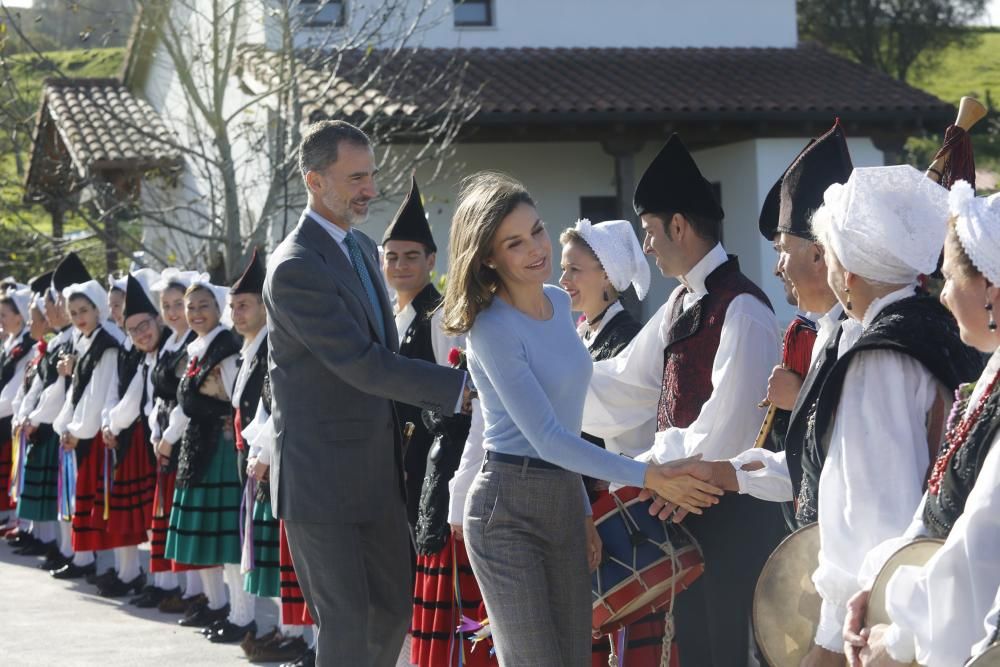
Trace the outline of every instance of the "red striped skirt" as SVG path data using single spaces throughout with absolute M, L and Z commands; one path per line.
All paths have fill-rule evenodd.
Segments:
M 15 509 L 16 504 L 12 502 L 9 496 L 13 449 L 11 440 L 8 433 L 0 433 L 0 437 L 6 438 L 0 442 L 0 512 Z M 4 423 L 6 423 L 9 429 L 10 420 L 0 420 Z
M 471 641 L 462 639 L 455 631 L 461 623 L 463 615 L 479 622 L 486 616 L 481 593 L 469 562 L 464 543 L 451 536 L 440 552 L 431 556 L 417 555 L 413 604 L 411 662 L 422 667 L 459 666 L 459 653 L 464 652 L 462 664 L 472 667 L 497 666 L 497 659 L 489 655 L 489 647 L 485 641 L 473 650 Z M 461 604 L 456 606 L 455 568 Z
M 156 481 L 154 468 L 149 459 L 148 446 L 141 424 L 131 430 L 130 442 L 124 457 L 113 470 L 113 481 L 109 496 L 110 506 L 108 521 L 103 519 L 105 491 L 102 459 L 94 505 L 94 527 L 101 527 L 111 533 L 143 537 L 139 543 L 146 541 L 146 531 L 151 523 L 153 497 Z
M 77 469 L 75 510 L 72 520 L 72 547 L 75 552 L 103 550 L 139 544 L 146 540 L 145 530 L 135 533 L 115 533 L 105 530 L 106 524 L 103 518 L 103 496 L 98 507 L 97 501 L 99 481 L 103 474 L 104 454 L 103 436 L 99 433 L 92 441 L 86 456 L 80 456 L 80 446 L 77 447 Z
M 176 471 L 166 473 L 159 473 L 155 475 L 155 485 L 153 504 L 155 508 L 151 515 L 150 524 L 150 572 L 180 572 L 190 570 L 202 569 L 203 567 L 178 563 L 164 557 L 170 513 L 173 503 L 174 492 L 176 477 Z
M 306 604 L 295 573 L 283 521 L 280 522 L 279 555 L 281 604 L 281 622 L 287 625 L 315 625 Z

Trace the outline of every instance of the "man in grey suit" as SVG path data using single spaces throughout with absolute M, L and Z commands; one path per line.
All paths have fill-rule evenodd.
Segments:
M 300 168 L 308 191 L 309 205 L 296 227 L 270 257 L 264 291 L 269 331 L 270 370 L 277 449 L 270 476 L 277 515 L 284 520 L 293 561 L 308 607 L 319 629 L 316 658 L 319 665 L 394 666 L 409 625 L 412 600 L 408 526 L 405 512 L 400 429 L 393 400 L 451 414 L 462 405 L 465 373 L 397 355 L 398 340 L 390 303 L 380 276 L 376 243 L 353 227 L 366 220 L 370 201 L 376 196 L 374 155 L 367 135 L 343 121 L 323 121 L 307 128 L 300 146 Z

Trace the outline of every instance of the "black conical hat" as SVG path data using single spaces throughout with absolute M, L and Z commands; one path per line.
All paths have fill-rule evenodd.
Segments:
M 722 221 L 724 212 L 716 197 L 712 184 L 704 178 L 679 136 L 674 133 L 645 171 L 636 188 L 633 203 L 637 215 L 648 213 L 685 213 L 697 215 L 709 220 Z
M 232 285 L 230 291 L 232 295 L 246 293 L 262 295 L 266 274 L 266 268 L 265 264 L 260 258 L 257 247 L 255 248 L 249 263 L 240 277 Z
M 126 319 L 134 315 L 146 313 L 156 316 L 159 312 L 142 283 L 133 274 L 129 273 L 126 278 L 125 301 L 123 311 L 123 315 Z
M 33 294 L 44 295 L 51 286 L 52 282 L 53 271 L 49 271 L 29 280 L 29 286 Z
M 788 167 L 782 175 L 774 184 L 764 199 L 759 218 L 759 231 L 769 242 L 779 233 L 778 227 L 780 215 L 780 205 L 781 185 Z M 795 164 L 799 157 L 815 143 L 815 139 L 811 139 L 790 164 Z
M 838 119 L 831 129 L 804 150 L 785 172 L 781 184 L 780 209 L 777 231 L 815 240 L 810 227 L 812 214 L 822 205 L 825 191 L 834 183 L 846 183 L 854 169 L 843 130 Z
M 53 272 L 52 281 L 52 287 L 61 293 L 65 288 L 75 284 L 80 284 L 85 283 L 93 279 L 81 260 L 75 252 L 69 252 L 59 263 Z
M 423 205 L 415 177 L 412 178 L 410 191 L 383 235 L 382 245 L 391 240 L 397 240 L 423 243 L 427 246 L 430 252 L 436 252 L 436 247 Z

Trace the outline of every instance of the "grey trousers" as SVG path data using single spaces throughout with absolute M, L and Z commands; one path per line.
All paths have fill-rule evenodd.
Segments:
M 464 531 L 468 554 L 483 595 L 501 667 L 584 667 L 591 663 L 591 583 L 586 559 L 585 500 L 580 475 L 563 470 L 547 470 L 487 461 L 475 480 L 466 501 Z
M 377 521 L 358 523 L 313 523 L 284 521 L 294 567 L 309 610 L 319 630 L 316 644 L 317 664 L 321 667 L 338 667 L 348 665 L 360 667 L 394 667 L 410 623 L 412 612 L 412 591 L 409 534 L 404 505 L 401 501 Z

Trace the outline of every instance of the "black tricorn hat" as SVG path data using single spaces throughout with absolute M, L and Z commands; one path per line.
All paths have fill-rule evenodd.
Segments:
M 54 271 L 52 277 L 52 287 L 60 293 L 66 288 L 74 284 L 81 284 L 89 281 L 93 279 L 91 275 L 75 252 L 70 252 L 59 262 Z
M 815 241 L 810 224 L 812 215 L 822 204 L 825 191 L 834 183 L 846 183 L 854 170 L 843 130 L 838 118 L 831 129 L 817 139 L 801 153 L 786 171 L 781 181 L 780 204 L 777 232 L 783 232 Z
M 147 313 L 155 316 L 159 314 L 157 309 L 143 285 L 133 274 L 129 273 L 126 278 L 125 301 L 123 311 L 123 315 L 126 319 L 134 315 Z
M 262 295 L 266 274 L 266 268 L 265 264 L 261 259 L 257 248 L 255 248 L 252 255 L 249 263 L 242 274 L 233 284 L 230 289 L 230 294 L 253 294 Z
M 775 183 L 769 191 L 764 200 L 759 217 L 759 231 L 770 242 L 779 232 L 778 228 L 780 213 L 780 205 L 781 185 L 788 167 L 782 175 Z M 815 143 L 815 139 L 810 139 L 807 144 L 792 161 L 790 165 L 795 163 L 801 155 Z
M 672 213 L 693 214 L 709 220 L 720 221 L 724 218 L 724 212 L 716 197 L 712 184 L 704 178 L 679 136 L 674 133 L 645 171 L 636 188 L 633 203 L 637 215 L 648 213 Z
M 29 286 L 33 294 L 44 295 L 51 286 L 52 282 L 53 271 L 49 271 L 29 280 Z
M 397 240 L 423 243 L 432 252 L 436 252 L 437 248 L 421 200 L 421 196 L 415 178 L 411 176 L 411 189 L 384 233 L 382 241 L 383 245 L 388 241 Z

